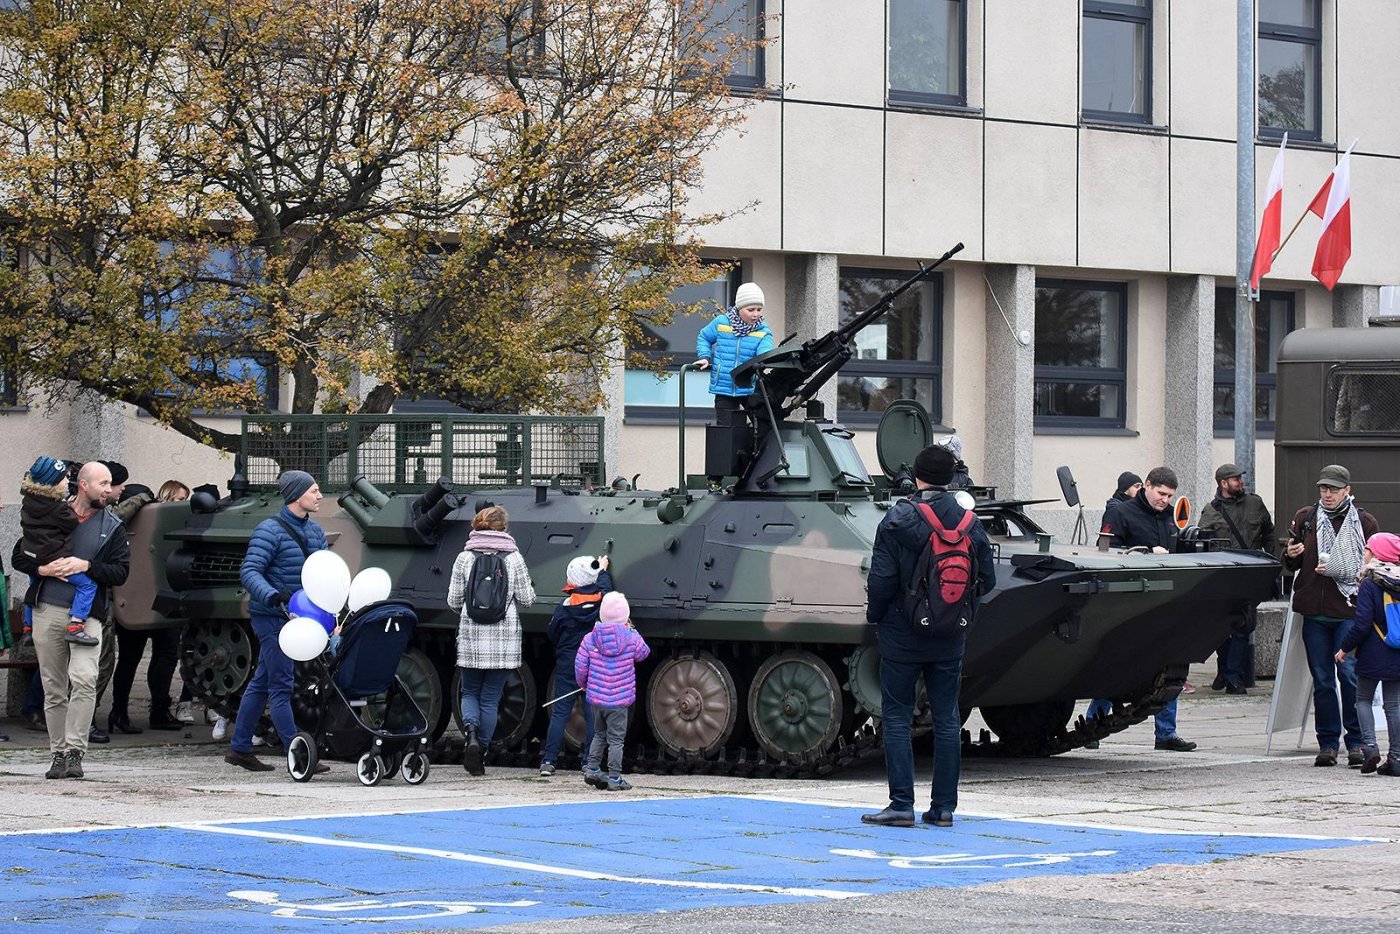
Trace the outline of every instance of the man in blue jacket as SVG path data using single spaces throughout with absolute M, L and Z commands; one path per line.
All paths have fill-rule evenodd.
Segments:
M 240 573 L 241 582 L 249 594 L 249 607 L 252 626 L 259 643 L 259 658 L 256 669 L 242 695 L 230 747 L 224 761 L 251 771 L 267 771 L 275 768 L 252 754 L 252 739 L 265 707 L 270 705 L 272 721 L 285 747 L 298 732 L 290 705 L 294 681 L 294 663 L 281 651 L 278 639 L 280 629 L 289 617 L 287 606 L 293 594 L 300 589 L 301 569 L 308 555 L 329 546 L 322 529 L 309 515 L 318 510 L 323 498 L 318 485 L 310 473 L 292 469 L 279 476 L 278 486 L 285 505 L 275 517 L 262 521 L 253 531 Z M 316 772 L 327 770 L 320 763 Z
M 754 386 L 740 387 L 734 383 L 731 370 L 774 348 L 771 333 L 763 320 L 764 295 L 757 283 L 745 282 L 737 288 L 734 306 L 715 318 L 698 334 L 696 342 L 697 368 L 711 372 L 709 390 L 715 396 L 716 425 L 730 428 L 732 450 L 736 453 L 745 449 L 748 441 L 748 420 L 742 405 L 743 398 L 752 394 Z M 722 477 L 712 474 L 708 478 L 712 487 L 717 488 Z
M 882 698 L 881 720 L 891 804 L 881 812 L 861 816 L 863 822 L 877 825 L 914 827 L 914 764 L 911 739 L 911 726 L 918 678 L 923 676 L 934 724 L 934 766 L 930 809 L 921 816 L 925 823 L 950 827 L 956 806 L 961 756 L 961 719 L 958 700 L 966 635 L 965 629 L 937 636 L 918 632 L 904 618 L 904 597 L 932 530 L 914 501 L 926 501 L 945 528 L 954 529 L 963 519 L 966 512 L 947 491 L 958 460 L 947 448 L 932 444 L 917 455 L 914 462 L 915 496 L 898 501 L 882 519 L 876 532 L 867 586 L 867 623 L 877 626 Z M 977 574 L 969 610 L 971 623 L 981 599 L 995 587 L 996 577 L 993 553 L 987 535 L 975 517 L 967 531 Z

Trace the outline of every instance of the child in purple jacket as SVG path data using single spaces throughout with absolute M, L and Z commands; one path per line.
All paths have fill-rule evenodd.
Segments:
M 611 591 L 602 598 L 598 624 L 582 639 L 575 661 L 576 682 L 583 687 L 594 718 L 593 740 L 589 748 L 585 781 L 596 788 L 610 790 L 628 790 L 633 786 L 620 776 L 623 744 L 628 724 L 628 709 L 636 700 L 635 665 L 650 656 L 650 649 L 630 623 L 630 605 L 622 591 Z M 608 753 L 608 774 L 600 772 L 605 745 Z

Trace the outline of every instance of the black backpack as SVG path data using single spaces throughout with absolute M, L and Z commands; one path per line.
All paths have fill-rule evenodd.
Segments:
M 974 511 L 966 511 L 958 524 L 952 528 L 945 527 L 928 502 L 914 503 L 930 527 L 930 534 L 920 554 L 913 574 L 906 589 L 903 609 L 906 623 L 915 634 L 923 638 L 944 639 L 965 632 L 971 621 L 977 578 L 976 558 L 971 548 L 970 528 L 976 517 Z
M 465 609 L 470 621 L 479 624 L 495 624 L 504 619 L 510 598 L 510 581 L 505 561 L 500 553 L 487 551 L 473 551 L 474 558 L 466 589 Z

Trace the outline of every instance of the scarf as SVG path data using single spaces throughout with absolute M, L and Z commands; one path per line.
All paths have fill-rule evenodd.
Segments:
M 472 530 L 463 550 L 485 550 L 506 553 L 517 552 L 518 548 L 512 536 L 506 532 L 491 530 Z
M 1348 496 L 1333 510 L 1327 510 L 1319 501 L 1318 508 L 1321 517 L 1317 524 L 1317 544 L 1320 561 L 1323 554 L 1327 554 L 1325 576 L 1333 579 L 1338 589 L 1352 606 L 1359 587 L 1359 575 L 1362 569 L 1362 553 L 1364 546 L 1364 538 L 1358 512 L 1353 505 L 1353 497 Z M 1331 519 L 1344 515 L 1341 531 L 1334 531 Z
M 727 317 L 737 336 L 741 338 L 747 335 L 763 324 L 763 320 L 761 316 L 754 324 L 748 324 L 744 322 L 742 317 L 736 308 L 730 308 L 727 312 Z

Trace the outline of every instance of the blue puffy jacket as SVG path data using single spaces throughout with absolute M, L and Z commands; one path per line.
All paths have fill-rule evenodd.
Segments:
M 253 531 L 240 572 L 240 580 L 250 597 L 249 606 L 251 615 L 285 617 L 285 605 L 282 601 L 301 589 L 301 570 L 307 554 L 330 547 L 321 527 L 308 517 L 298 517 L 285 505 L 276 517 L 262 521 Z
M 765 322 L 760 321 L 759 325 L 742 338 L 737 336 L 727 315 L 719 315 L 700 332 L 696 341 L 696 356 L 710 360 L 710 392 L 715 395 L 746 396 L 753 392 L 752 386 L 745 388 L 736 387 L 730 374 L 733 369 L 761 354 L 773 349 L 772 334 Z
M 1362 580 L 1356 599 L 1356 613 L 1340 645 L 1341 651 L 1356 652 L 1355 672 L 1359 675 L 1383 681 L 1400 680 L 1400 650 L 1388 646 L 1380 634 L 1387 631 L 1383 589 L 1374 579 Z M 1400 594 L 1392 594 L 1392 599 L 1400 599 Z

